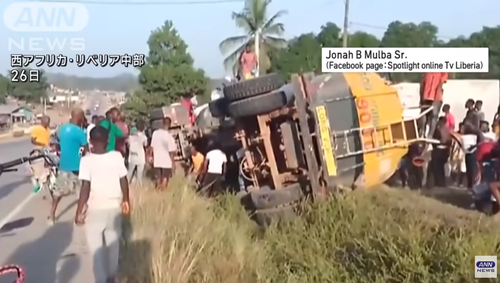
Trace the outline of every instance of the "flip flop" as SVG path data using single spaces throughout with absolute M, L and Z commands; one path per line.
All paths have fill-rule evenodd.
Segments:
M 35 194 L 39 192 L 40 192 L 40 191 L 42 187 L 40 184 L 38 184 L 34 187 L 33 192 L 34 194 L 35 192 Z

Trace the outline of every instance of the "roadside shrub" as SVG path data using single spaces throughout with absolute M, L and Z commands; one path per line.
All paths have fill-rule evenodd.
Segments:
M 338 197 L 327 202 L 315 204 L 298 220 L 281 226 L 279 230 L 269 230 L 266 239 L 277 277 L 273 278 L 276 282 L 367 282 L 474 282 L 474 255 L 499 255 L 500 232 L 492 221 L 477 213 L 465 211 L 407 191 L 378 191 L 360 192 Z
M 216 282 L 229 283 L 242 282 L 261 282 L 263 275 L 259 273 L 265 263 L 265 252 L 252 237 L 254 225 L 232 199 L 221 198 L 217 203 L 197 197 L 189 185 L 183 179 L 175 177 L 168 191 L 161 193 L 150 191 L 140 191 L 135 199 L 136 205 L 131 215 L 128 239 L 124 243 L 123 248 L 121 269 L 128 282 L 139 283 L 151 283 Z
M 264 233 L 253 224 L 238 205 L 238 200 L 232 196 L 224 196 L 217 200 L 207 200 L 197 197 L 183 179 L 175 178 L 168 192 L 160 193 L 144 190 L 139 192 L 131 218 L 130 234 L 124 245 L 121 268 L 129 283 L 212 282 L 243 283 L 270 282 L 371 282 L 474 282 L 474 255 L 499 255 L 500 232 L 490 220 L 477 213 L 462 210 L 421 196 L 416 193 L 404 191 L 383 190 L 351 193 L 306 207 L 302 216 L 292 221 L 280 223 L 271 227 Z M 499 282 L 493 280 L 480 282 Z

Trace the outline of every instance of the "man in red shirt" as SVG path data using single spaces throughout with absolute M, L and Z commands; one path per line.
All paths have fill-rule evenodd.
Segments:
M 191 125 L 194 125 L 196 117 L 195 118 L 194 109 L 195 107 L 191 99 L 191 97 L 187 96 L 183 97 L 181 97 L 180 102 L 186 109 L 188 112 L 189 117 Z
M 451 108 L 449 104 L 445 104 L 442 109 L 445 114 L 445 118 L 446 120 L 445 124 L 447 128 L 451 131 L 454 131 L 455 129 L 455 118 L 451 112 L 450 113 Z
M 251 46 L 247 45 L 244 52 L 242 54 L 240 58 L 240 62 L 242 71 L 242 75 L 245 80 L 247 80 L 253 78 L 254 74 L 253 73 L 256 68 L 258 64 L 258 62 L 256 54 L 251 50 Z
M 446 82 L 448 78 L 448 73 L 426 73 L 423 78 L 420 88 L 420 104 L 423 110 L 427 109 L 432 106 L 432 111 L 426 115 L 424 122 L 421 129 L 425 132 L 426 126 L 430 126 L 426 136 L 428 137 L 432 137 L 436 128 L 438 116 L 443 102 L 443 86 Z

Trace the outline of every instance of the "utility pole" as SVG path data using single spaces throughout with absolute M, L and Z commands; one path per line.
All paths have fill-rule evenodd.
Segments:
M 255 45 L 254 43 L 255 48 L 255 52 L 257 60 L 257 66 L 256 70 L 255 77 L 259 77 L 260 73 L 260 48 L 261 32 L 260 27 L 255 34 Z
M 348 36 L 349 18 L 349 1 L 351 0 L 344 0 L 345 5 L 344 6 L 344 14 L 343 33 L 343 46 L 344 48 L 348 47 Z

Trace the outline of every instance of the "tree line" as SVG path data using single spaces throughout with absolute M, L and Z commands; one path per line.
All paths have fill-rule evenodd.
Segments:
M 16 99 L 32 103 L 39 103 L 42 99 L 47 98 L 47 93 L 49 86 L 45 72 L 41 71 L 39 77 L 39 81 L 35 82 L 12 82 L 10 76 L 5 76 L 0 73 L 0 103 L 6 103 L 6 97 L 10 96 Z M 9 74 L 11 73 L 9 70 Z
M 140 89 L 129 95 L 126 102 L 122 107 L 125 112 L 132 118 L 143 117 L 147 117 L 153 109 L 165 106 L 177 101 L 181 96 L 204 95 L 208 91 L 207 87 L 209 80 L 203 70 L 194 67 L 194 60 L 187 50 L 188 46 L 181 37 L 171 21 L 166 21 L 162 26 L 151 32 L 147 42 L 149 49 L 146 59 L 145 65 L 139 68 L 139 79 Z
M 361 31 L 348 35 L 348 47 L 490 47 L 489 68 L 489 73 L 454 73 L 450 76 L 457 79 L 500 79 L 500 26 L 494 27 L 486 27 L 468 36 L 462 36 L 446 40 L 440 39 L 438 27 L 429 22 L 413 23 L 405 23 L 396 21 L 389 24 L 381 39 L 372 34 Z M 310 72 L 321 73 L 321 47 L 342 47 L 341 27 L 329 22 L 322 26 L 318 33 L 309 33 L 300 35 L 288 41 L 288 45 L 284 48 L 271 50 L 268 54 L 270 61 L 270 67 L 266 70 L 270 72 L 278 72 L 289 78 L 292 73 Z M 414 73 L 393 73 L 390 78 L 397 82 L 419 82 L 423 74 Z
M 279 22 L 282 16 L 286 15 L 286 10 L 281 10 L 274 13 L 269 8 L 270 0 L 246 0 L 241 10 L 231 13 L 235 25 L 241 29 L 242 34 L 229 37 L 220 43 L 220 49 L 225 58 L 223 63 L 227 71 L 238 69 L 238 56 L 247 44 L 255 46 L 258 42 L 260 54 L 259 60 L 260 72 L 278 72 L 288 79 L 292 73 L 321 72 L 321 47 L 342 47 L 341 30 L 336 24 L 330 22 L 323 25 L 318 33 L 309 33 L 300 35 L 290 40 L 284 40 L 285 25 Z M 149 49 L 146 60 L 146 64 L 139 69 L 138 84 L 123 107 L 132 117 L 147 116 L 152 109 L 170 104 L 183 96 L 206 96 L 210 91 L 210 81 L 203 71 L 193 66 L 194 60 L 187 50 L 187 44 L 181 37 L 171 21 L 167 20 L 162 26 L 151 32 L 147 42 Z M 348 47 L 482 47 L 486 46 L 490 48 L 490 73 L 452 74 L 454 78 L 500 79 L 500 27 L 485 27 L 481 30 L 466 37 L 459 37 L 445 41 L 439 38 L 439 29 L 430 22 L 414 23 L 404 23 L 396 21 L 389 24 L 382 38 L 366 32 L 356 32 L 348 35 Z M 8 94 L 31 101 L 36 101 L 47 94 L 42 89 L 47 84 L 46 75 L 40 84 L 27 83 L 14 85 L 4 76 L 0 76 L 0 100 Z M 423 74 L 405 73 L 396 73 L 391 75 L 394 81 L 419 81 Z M 259 37 L 259 42 L 254 41 Z

